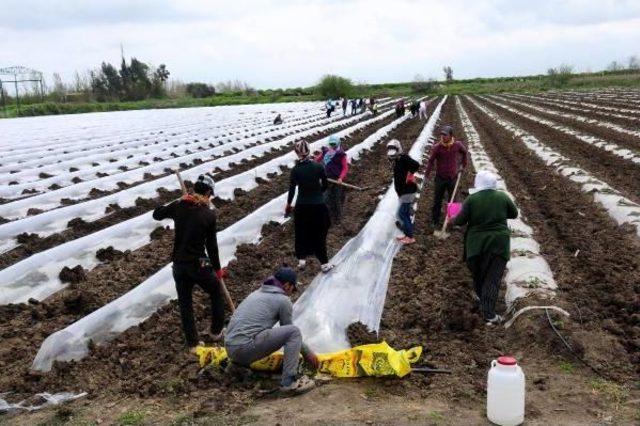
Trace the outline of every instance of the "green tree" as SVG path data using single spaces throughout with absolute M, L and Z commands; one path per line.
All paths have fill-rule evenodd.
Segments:
M 350 97 L 354 91 L 354 87 L 350 79 L 335 75 L 325 75 L 320 80 L 316 87 L 316 91 L 325 98 L 329 98 Z
M 563 64 L 555 68 L 550 68 L 547 72 L 549 84 L 554 87 L 561 87 L 566 85 L 572 77 L 573 67 L 567 64 Z
M 152 78 L 152 89 L 151 96 L 157 98 L 161 98 L 166 96 L 165 83 L 168 80 L 170 73 L 167 69 L 165 64 L 161 64 L 154 72 Z

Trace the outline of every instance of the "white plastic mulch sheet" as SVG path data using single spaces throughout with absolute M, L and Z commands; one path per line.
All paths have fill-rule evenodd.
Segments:
M 621 146 L 617 144 L 597 137 L 592 135 L 580 132 L 572 128 L 517 109 L 496 100 L 503 98 L 491 97 L 482 97 L 487 101 L 504 108 L 514 113 L 566 134 L 586 143 L 611 153 L 621 158 L 635 163 L 640 165 L 640 153 Z M 551 110 L 538 107 L 510 99 L 508 100 L 519 105 L 531 108 L 537 111 L 545 112 L 549 114 L 554 114 Z M 600 120 L 589 119 L 603 125 L 607 123 Z M 636 136 L 640 136 L 640 132 L 635 132 Z
M 524 297 L 531 293 L 545 297 L 554 297 L 557 286 L 551 270 L 546 260 L 540 254 L 540 246 L 533 236 L 533 229 L 525 223 L 521 213 L 517 219 L 508 221 L 511 232 L 511 258 L 507 265 L 505 302 L 509 310 L 517 299 Z M 481 144 L 480 137 L 458 97 L 456 100 L 456 104 L 467 140 L 467 146 L 475 170 L 489 170 L 498 177 L 498 189 L 502 190 L 515 202 L 515 198 L 508 191 L 502 178 Z
M 111 246 L 120 251 L 137 249 L 150 241 L 149 235 L 160 223 L 152 219 L 152 211 L 141 215 L 33 255 L 5 269 L 0 272 L 0 304 L 25 302 L 30 298 L 41 300 L 67 286 L 57 277 L 62 267 L 80 265 L 86 269 L 91 269 L 100 263 L 94 255 L 98 249 Z M 222 198 L 233 198 L 233 191 L 238 188 L 248 191 L 258 186 L 256 178 L 268 179 L 268 174 L 273 173 L 282 174 L 282 167 L 291 167 L 295 161 L 295 154 L 290 152 L 244 172 L 220 181 L 216 184 L 216 195 Z M 358 123 L 334 134 L 343 137 L 391 115 L 394 111 L 389 111 L 375 117 Z M 326 141 L 326 138 L 311 144 L 312 149 L 319 149 Z M 194 174 L 195 167 L 183 175 L 185 179 Z M 167 225 L 172 226 L 172 221 L 163 221 Z M 57 209 L 49 213 L 57 213 L 63 209 Z M 173 176 L 168 176 L 166 179 L 176 180 Z M 130 189 L 142 188 L 145 184 Z M 33 218 L 48 214 L 44 213 Z
M 177 297 L 175 290 L 170 264 L 165 267 L 129 292 L 62 330 L 50 335 L 43 343 L 32 365 L 32 369 L 48 371 L 54 361 L 81 360 L 88 352 L 87 344 L 90 340 L 99 344 L 109 340 L 125 330 L 142 322 L 171 300 Z M 287 220 L 283 214 L 288 193 L 284 193 L 217 234 L 221 264 L 226 265 L 233 259 L 236 248 L 241 244 L 254 244 L 260 241 L 262 226 L 272 221 L 283 223 Z M 409 113 L 405 116 L 390 123 L 347 151 L 349 158 L 357 159 L 361 152 L 372 147 L 376 143 L 382 140 L 390 131 L 409 118 Z M 322 140 L 310 145 L 312 150 L 319 148 L 327 140 Z
M 395 223 L 399 201 L 392 185 L 386 192 L 374 213 L 363 229 L 340 250 L 330 261 L 336 266 L 330 273 L 317 275 L 310 285 L 294 305 L 293 316 L 294 323 L 300 328 L 307 344 L 315 351 L 323 353 L 346 349 L 350 347 L 346 334 L 347 327 L 353 322 L 361 322 L 374 331 L 378 330 L 384 304 L 392 262 L 400 247 L 400 243 L 396 239 L 398 232 Z M 446 96 L 436 108 L 409 153 L 413 158 L 421 159 L 426 148 L 431 142 L 431 137 Z
M 34 411 L 39 410 L 48 406 L 58 405 L 65 402 L 74 400 L 86 396 L 86 392 L 75 394 L 68 392 L 63 392 L 54 394 L 46 393 L 39 393 L 34 396 L 42 401 L 42 403 L 34 405 L 26 405 L 26 401 L 22 401 L 17 403 L 8 403 L 3 397 L 7 394 L 0 394 L 0 413 L 10 413 L 20 411 Z
M 544 163 L 553 168 L 560 174 L 580 186 L 582 191 L 586 193 L 592 193 L 595 201 L 602 205 L 610 216 L 620 225 L 628 223 L 634 226 L 637 235 L 640 236 L 640 205 L 630 200 L 606 183 L 598 179 L 584 170 L 576 166 L 576 162 L 562 155 L 545 145 L 535 137 L 515 125 L 511 122 L 503 119 L 499 115 L 470 98 L 468 98 L 473 105 L 523 142 L 525 146 L 539 157 Z

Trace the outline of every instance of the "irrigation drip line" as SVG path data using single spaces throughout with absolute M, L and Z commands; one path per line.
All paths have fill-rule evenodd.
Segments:
M 545 308 L 545 311 L 548 322 L 552 329 L 555 333 L 560 339 L 572 355 L 595 373 L 600 377 L 607 380 L 613 380 L 601 372 L 577 354 L 571 346 L 567 341 L 560 333 L 553 323 L 550 316 L 548 308 Z

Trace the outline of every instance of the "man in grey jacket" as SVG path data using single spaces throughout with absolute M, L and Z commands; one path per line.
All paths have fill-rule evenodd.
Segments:
M 297 288 L 297 276 L 293 269 L 283 266 L 271 277 L 264 281 L 260 289 L 253 292 L 237 307 L 228 324 L 225 340 L 227 353 L 232 363 L 247 367 L 252 363 L 263 358 L 284 347 L 284 357 L 281 384 L 281 391 L 298 394 L 311 390 L 316 384 L 305 376 L 296 379 L 300 353 L 304 355 L 305 360 L 315 368 L 319 368 L 317 356 L 304 344 L 299 328 L 292 324 L 292 304 L 290 297 Z M 274 327 L 279 322 L 280 327 Z

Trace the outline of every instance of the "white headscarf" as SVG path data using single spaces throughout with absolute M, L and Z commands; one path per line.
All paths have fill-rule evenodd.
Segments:
M 476 192 L 488 189 L 496 189 L 497 185 L 497 178 L 495 174 L 487 170 L 480 170 L 475 177 L 473 192 Z

